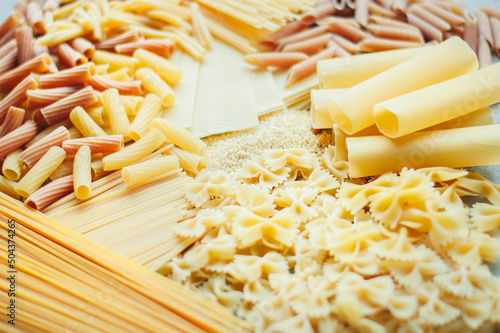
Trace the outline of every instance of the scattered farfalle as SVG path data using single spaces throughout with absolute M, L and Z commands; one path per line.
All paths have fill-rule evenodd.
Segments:
M 469 328 L 475 330 L 479 328 L 485 321 L 489 319 L 494 302 L 494 301 L 489 294 L 482 292 L 475 292 L 472 296 L 465 298 L 458 298 L 456 297 L 450 298 L 449 303 L 455 307 L 461 310 L 462 319 Z
M 233 189 L 230 182 L 226 176 L 221 173 L 211 174 L 204 168 L 197 176 L 194 182 L 186 185 L 186 198 L 189 202 L 197 207 L 200 207 L 212 199 L 230 196 L 233 194 Z
M 282 190 L 278 190 L 273 192 L 274 203 L 296 217 L 299 222 L 303 223 L 311 220 L 318 216 L 318 212 L 314 208 L 310 207 L 311 204 L 315 199 L 318 193 L 318 190 L 314 188 L 287 188 Z
M 355 332 L 351 329 L 345 326 L 336 319 L 331 317 L 327 317 L 329 318 L 323 318 L 318 320 L 317 327 L 317 332 L 320 333 L 353 333 Z
M 341 184 L 327 172 L 317 166 L 311 173 L 306 181 L 291 181 L 285 182 L 285 186 L 292 187 L 298 187 L 303 188 L 316 189 L 320 193 L 327 192 L 325 193 L 334 194 L 336 190 Z
M 319 275 L 310 275 L 307 279 L 307 285 L 310 292 L 306 294 L 302 294 L 291 302 L 291 306 L 295 312 L 307 314 L 309 318 L 315 319 L 327 318 L 332 311 L 330 303 L 335 293 L 335 284 Z
M 166 263 L 162 270 L 162 273 L 178 283 L 182 283 L 186 281 L 189 276 L 191 275 L 191 271 L 188 265 L 184 259 L 179 257 L 174 257 L 170 262 Z
M 338 229 L 336 233 L 329 234 L 329 242 L 331 255 L 341 258 L 349 257 L 356 254 L 356 251 L 364 250 L 373 244 L 386 238 L 386 237 L 375 223 L 371 221 L 366 221 L 353 224 L 348 228 Z
M 434 281 L 439 288 L 451 295 L 463 298 L 470 298 L 476 293 L 483 293 L 485 288 L 488 284 L 491 277 L 491 272 L 487 266 L 484 265 L 474 269 L 468 269 L 462 266 L 457 270 L 445 273 L 439 274 L 434 277 Z
M 472 229 L 468 235 L 457 239 L 445 248 L 446 253 L 450 256 L 453 261 L 461 265 L 471 268 L 475 268 L 480 266 L 483 260 L 489 262 L 495 262 L 500 255 L 500 242 L 487 234 L 480 233 Z
M 418 250 L 411 240 L 408 236 L 408 229 L 405 227 L 401 227 L 398 233 L 390 232 L 385 232 L 388 238 L 375 243 L 369 247 L 369 251 L 375 254 L 379 257 L 385 259 L 389 259 L 403 261 L 415 261 L 418 257 Z
M 266 168 L 263 157 L 258 157 L 247 162 L 243 168 L 238 174 L 238 178 L 250 184 L 255 183 L 259 183 L 262 188 L 269 189 L 274 187 L 286 181 L 288 176 L 291 169 L 289 167 L 285 167 L 278 169 L 273 172 Z
M 235 276 L 239 282 L 248 282 L 255 281 L 262 278 L 267 279 L 270 274 L 279 273 L 285 273 L 289 271 L 288 264 L 283 255 L 272 251 L 267 253 L 262 257 L 246 255 L 236 255 L 231 266 Z
M 459 178 L 457 181 L 457 186 L 474 193 L 478 194 L 483 195 L 493 204 L 500 207 L 500 185 L 496 185 L 479 174 L 474 172 L 470 172 L 467 176 Z
M 332 306 L 332 310 L 336 316 L 351 327 L 355 329 L 356 332 L 361 332 L 374 333 L 385 332 L 385 328 L 380 324 L 365 317 L 360 310 L 362 306 L 361 301 L 357 296 L 345 293 L 337 296 L 334 301 Z
M 444 182 L 457 179 L 466 176 L 468 173 L 468 171 L 463 169 L 457 169 L 446 167 L 430 167 L 426 168 L 422 168 L 418 169 L 418 172 L 428 175 L 433 182 Z
M 269 280 L 262 278 L 258 278 L 260 279 L 253 280 L 246 283 L 243 288 L 243 300 L 252 303 L 256 303 L 263 299 L 268 299 L 272 295 L 272 291 L 269 285 Z
M 448 324 L 458 318 L 461 314 L 460 310 L 442 300 L 440 290 L 434 285 L 430 283 L 424 283 L 419 286 L 417 290 L 417 296 L 421 304 L 418 314 L 418 320 L 426 325 L 438 327 Z
M 304 333 L 314 333 L 314 330 L 310 322 L 308 317 L 304 314 L 299 314 L 297 315 L 282 321 L 272 323 L 269 327 L 264 330 L 263 333 L 281 333 L 285 332 Z
M 476 231 L 485 233 L 486 232 L 490 232 L 496 230 L 500 227 L 500 206 L 496 206 L 484 203 L 477 203 L 472 206 L 470 213 L 472 220 L 472 226 Z
M 209 298 L 231 310 L 235 310 L 241 301 L 243 297 L 243 293 L 239 291 L 231 289 L 223 275 L 216 275 L 211 277 L 204 283 L 198 288 L 201 294 Z
M 408 320 L 413 317 L 418 310 L 419 306 L 418 300 L 416 296 L 407 293 L 401 290 L 397 290 L 387 299 L 387 307 L 391 314 L 396 318 L 400 320 Z
M 303 148 L 294 148 L 290 149 L 270 149 L 264 150 L 263 156 L 264 162 L 266 166 L 270 171 L 274 172 L 283 168 L 286 166 L 292 166 L 297 167 L 303 169 L 311 169 L 314 159 L 316 158 L 314 154 Z
M 267 217 L 271 217 L 275 212 L 276 207 L 271 196 L 268 191 L 262 190 L 252 185 L 251 186 L 243 187 L 235 191 L 236 197 L 236 202 L 242 207 L 244 207 L 256 214 L 260 216 Z
M 492 308 L 490 316 L 490 321 L 496 324 L 500 324 L 500 276 L 496 276 L 491 278 L 487 286 L 489 296 L 490 294 L 493 301 L 493 303 Z
M 184 254 L 184 260 L 191 270 L 196 270 L 216 265 L 223 265 L 227 264 L 233 260 L 236 250 L 236 243 L 233 237 L 229 235 L 224 235 L 226 236 L 219 237 L 194 247 Z
M 291 213 L 281 211 L 269 218 L 264 217 L 257 215 L 251 211 L 245 210 L 235 216 L 231 231 L 238 241 L 239 248 L 247 248 L 259 242 L 273 249 L 282 249 L 287 247 L 291 247 L 298 234 L 298 222 Z
M 321 164 L 323 168 L 329 170 L 332 175 L 340 181 L 344 181 L 347 177 L 348 179 L 349 163 L 346 161 L 337 161 L 335 157 L 336 155 L 336 146 L 328 146 L 328 147 L 320 158 Z
M 212 228 L 216 228 L 223 224 L 227 223 L 227 219 L 221 211 L 209 209 L 200 210 L 194 218 L 189 219 L 178 224 L 175 229 L 175 233 L 181 237 L 185 238 L 194 237 L 200 237 Z

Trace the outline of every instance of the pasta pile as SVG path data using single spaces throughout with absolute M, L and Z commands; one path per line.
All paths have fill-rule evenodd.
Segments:
M 274 52 L 251 54 L 244 59 L 249 63 L 261 67 L 271 67 L 288 68 L 286 86 L 290 86 L 314 73 L 319 60 L 335 57 L 345 57 L 363 52 L 372 52 L 423 46 L 427 42 L 439 43 L 454 36 L 462 37 L 479 57 L 480 67 L 484 67 L 492 63 L 492 52 L 499 53 L 500 37 L 500 10 L 488 7 L 471 12 L 462 4 L 458 4 L 451 0 L 437 1 L 355 0 L 357 1 L 319 1 L 312 15 L 305 15 L 299 20 L 292 22 L 263 39 L 261 43 Z
M 116 332 L 122 331 L 147 332 L 155 331 L 160 332 L 246 332 L 248 325 L 233 316 L 224 308 L 214 303 L 207 308 L 207 300 L 161 276 L 125 259 L 90 241 L 85 237 L 61 225 L 56 221 L 35 211 L 28 209 L 19 202 L 0 192 L 0 226 L 2 230 L 0 238 L 2 256 L 7 257 L 7 242 L 12 245 L 12 238 L 7 236 L 7 225 L 15 223 L 16 258 L 15 262 L 16 278 L 15 298 L 18 309 L 14 326 L 2 321 L 0 327 L 3 332 L 65 332 L 69 331 Z M 7 297 L 10 283 L 4 282 L 1 286 L 0 300 L 2 317 L 7 315 L 12 298 Z M 6 282 L 8 272 L 13 273 L 6 260 L 1 263 L 2 278 Z
M 98 195 L 96 181 L 116 170 L 122 169 L 123 181 L 130 186 L 181 168 L 195 174 L 206 165 L 205 160 L 199 154 L 206 145 L 182 127 L 158 117 L 175 102 L 176 96 L 172 89 L 181 79 L 183 73 L 169 58 L 175 48 L 179 47 L 197 59 L 201 59 L 206 50 L 199 42 L 209 47 L 210 34 L 206 29 L 203 16 L 195 2 L 189 6 L 175 2 L 143 1 L 109 2 L 105 1 L 41 2 L 18 2 L 15 10 L 0 26 L 0 89 L 6 93 L 0 104 L 0 159 L 3 163 L 0 178 L 0 191 L 24 201 L 27 205 L 42 211 L 53 202 L 66 195 L 75 195 L 78 200 L 88 200 Z M 187 36 L 192 32 L 199 41 Z
M 187 199 L 201 209 L 196 216 L 177 228 L 176 233 L 182 238 L 196 237 L 199 241 L 182 255 L 175 258 L 163 268 L 162 272 L 171 278 L 222 304 L 251 324 L 255 332 L 464 332 L 473 331 L 492 332 L 500 323 L 500 280 L 492 274 L 486 263 L 495 262 L 500 255 L 500 244 L 497 239 L 500 216 L 500 187 L 478 175 L 461 169 L 440 168 L 404 169 L 399 173 L 387 173 L 372 179 L 345 179 L 346 174 L 331 162 L 336 149 L 331 145 L 321 158 L 303 148 L 269 149 L 246 164 L 234 179 L 217 172 L 202 171 L 193 183 L 187 186 Z M 470 195 L 484 195 L 486 200 L 468 207 L 461 198 Z

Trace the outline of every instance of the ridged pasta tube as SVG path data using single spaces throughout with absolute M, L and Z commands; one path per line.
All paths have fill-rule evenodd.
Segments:
M 192 134 L 192 133 L 185 129 L 171 122 L 161 118 L 156 118 L 151 122 L 151 126 L 158 129 L 164 134 L 168 141 L 181 148 L 191 153 L 198 154 L 206 147 L 206 143 Z
M 73 181 L 74 191 L 77 198 L 82 200 L 86 199 L 90 196 L 91 192 L 91 184 L 92 180 L 91 169 L 91 149 L 87 146 L 82 146 L 78 151 L 75 156 L 73 167 Z
M 142 182 L 160 175 L 174 170 L 180 168 L 179 160 L 174 154 L 169 156 L 163 156 L 139 163 L 122 168 L 122 177 L 124 182 L 129 185 L 133 185 Z

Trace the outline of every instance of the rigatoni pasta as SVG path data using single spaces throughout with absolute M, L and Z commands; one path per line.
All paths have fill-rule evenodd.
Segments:
M 62 120 L 68 117 L 72 110 L 76 107 L 80 106 L 84 108 L 92 105 L 97 103 L 98 99 L 95 95 L 92 87 L 88 86 L 56 102 L 44 107 L 40 109 L 40 111 L 45 121 L 50 125 Z
M 25 115 L 25 110 L 17 107 L 11 106 L 8 110 L 4 121 L 0 129 L 0 138 L 11 132 L 17 128 L 23 123 Z
M 22 146 L 33 138 L 37 134 L 38 128 L 37 124 L 33 120 L 28 120 L 22 125 L 8 134 L 0 138 L 0 159 L 4 157 L 18 148 Z
M 32 90 L 37 88 L 38 84 L 36 80 L 32 77 L 28 76 L 19 83 L 15 87 L 0 103 L 0 124 L 3 123 L 7 115 L 7 113 L 10 107 L 18 107 L 22 105 L 27 98 L 26 95 L 28 90 Z
M 135 141 L 139 140 L 142 137 L 149 131 L 152 120 L 158 116 L 161 111 L 162 104 L 160 98 L 153 94 L 148 94 L 145 98 L 140 107 L 130 127 L 130 132 L 131 138 Z
M 155 158 L 153 158 L 147 161 L 139 163 L 124 167 L 121 172 L 123 180 L 127 185 L 134 185 L 144 181 L 148 180 L 165 173 L 178 169 L 180 166 L 178 158 L 173 155 L 168 156 L 162 156 Z
M 32 168 L 39 160 L 50 148 L 56 146 L 60 148 L 63 142 L 70 139 L 70 134 L 65 126 L 60 126 L 52 132 L 37 142 L 26 149 L 21 153 L 20 157 L 23 162 L 28 168 Z
M 137 60 L 139 66 L 144 67 L 148 67 L 153 70 L 162 78 L 170 84 L 174 85 L 178 83 L 182 77 L 182 73 L 180 69 L 168 60 L 156 54 L 146 50 L 142 49 L 137 49 L 134 53 L 133 58 Z
M 122 135 L 105 135 L 103 136 L 89 137 L 73 139 L 67 140 L 62 143 L 62 147 L 68 155 L 75 155 L 79 149 L 83 146 L 88 146 L 91 150 L 91 154 L 106 153 L 112 153 L 120 151 L 124 148 L 124 140 Z
M 40 79 L 40 88 L 45 89 L 61 87 L 66 87 L 70 81 L 72 85 L 87 84 L 92 78 L 92 77 L 96 72 L 96 67 L 94 63 L 90 62 L 89 63 L 78 66 L 71 68 L 55 73 L 47 75 L 43 75 Z
M 152 69 L 144 67 L 137 70 L 135 74 L 138 79 L 141 80 L 145 88 L 150 92 L 160 98 L 162 105 L 166 107 L 170 106 L 176 101 L 176 96 L 174 92 L 170 86 L 155 72 Z
M 0 89 L 11 89 L 17 85 L 28 76 L 31 72 L 40 73 L 45 73 L 49 71 L 52 61 L 48 54 L 42 54 L 9 71 L 5 73 L 0 76 Z
M 161 131 L 165 136 L 167 140 L 182 149 L 195 154 L 200 154 L 205 147 L 206 147 L 206 143 L 192 134 L 192 133 L 185 129 L 167 120 L 160 118 L 156 118 L 151 121 L 151 126 Z
M 91 151 L 89 147 L 85 145 L 80 147 L 77 152 L 74 159 L 73 168 L 73 181 L 74 191 L 77 199 L 84 200 L 88 198 L 91 194 L 91 185 L 92 181 L 91 168 Z
M 31 89 L 27 91 L 27 107 L 32 108 L 40 108 L 51 104 L 57 102 L 57 101 L 74 93 L 83 88 L 80 84 L 76 86 L 72 86 L 55 88 L 47 89 Z
M 130 139 L 130 124 L 127 116 L 126 111 L 122 104 L 120 100 L 119 94 L 117 89 L 111 88 L 102 93 L 102 103 L 107 114 L 109 119 L 112 134 L 122 134 L 126 142 Z
M 97 124 L 95 122 L 89 115 L 82 107 L 78 106 L 71 111 L 69 118 L 73 124 L 84 137 L 104 136 L 108 134 Z
M 23 150 L 21 149 L 16 149 L 16 150 L 8 154 L 5 158 L 2 165 L 2 173 L 6 178 L 10 180 L 17 181 L 21 176 L 23 167 L 23 163 L 20 156 Z
M 29 207 L 31 207 L 39 211 L 41 211 L 53 202 L 66 195 L 73 191 L 73 175 L 69 175 L 59 178 L 40 188 L 33 193 L 25 200 L 25 204 Z

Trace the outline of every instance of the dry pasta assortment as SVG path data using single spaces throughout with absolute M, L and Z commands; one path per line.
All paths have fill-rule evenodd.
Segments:
M 499 258 L 500 186 L 462 167 L 500 164 L 500 136 L 490 106 L 500 102 L 500 64 L 492 64 L 492 52 L 500 50 L 500 9 L 484 8 L 473 12 L 453 1 L 320 1 L 125 0 L 45 0 L 16 3 L 16 8 L 0 26 L 0 214 L 3 220 L 18 219 L 20 230 L 19 256 L 26 262 L 18 268 L 28 277 L 23 298 L 30 314 L 19 318 L 20 330 L 117 330 L 134 328 L 138 330 L 296 332 L 421 332 L 492 331 L 500 326 L 500 279 L 487 267 Z M 287 110 L 262 117 L 258 128 L 201 139 L 176 122 L 162 117 L 177 101 L 176 89 L 184 73 L 171 57 L 182 51 L 202 64 L 216 37 L 247 54 L 237 60 L 284 77 L 284 89 L 297 89 L 288 98 L 311 111 Z M 89 297 L 104 287 L 115 296 L 111 307 Z M 77 312 L 87 303 L 87 313 L 100 313 L 89 322 Z M 144 313 L 127 316 L 140 306 Z M 203 306 L 210 300 L 223 306 Z M 476 204 L 463 197 L 478 196 Z M 142 275 L 147 286 L 137 284 Z

